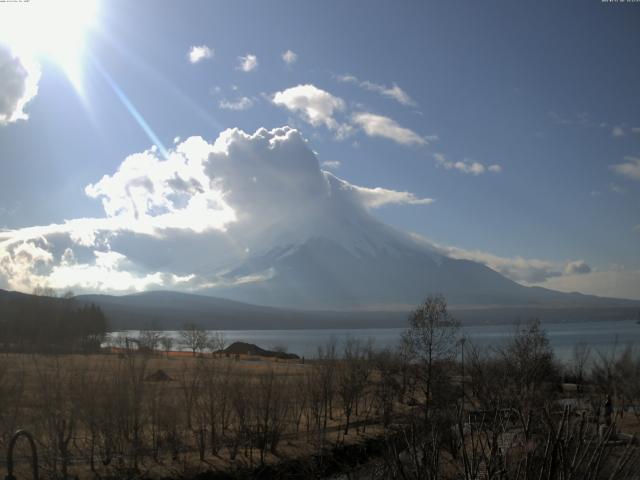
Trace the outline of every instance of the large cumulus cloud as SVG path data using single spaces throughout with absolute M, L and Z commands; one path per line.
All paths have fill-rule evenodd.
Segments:
M 28 291 L 39 285 L 78 291 L 128 292 L 156 288 L 195 290 L 263 280 L 275 273 L 268 270 L 245 277 L 233 277 L 228 274 L 238 262 L 284 238 L 290 241 L 319 232 L 326 234 L 337 227 L 333 224 L 334 212 L 354 220 L 373 221 L 368 210 L 389 204 L 427 204 L 433 200 L 385 188 L 357 186 L 322 170 L 316 156 L 297 130 L 285 127 L 271 130 L 260 129 L 252 134 L 236 129 L 225 130 L 211 143 L 200 137 L 191 137 L 175 146 L 166 159 L 153 149 L 127 156 L 116 171 L 87 186 L 86 195 L 103 203 L 104 217 L 69 219 L 65 223 L 0 232 L 0 287 Z
M 0 43 L 0 126 L 20 120 L 24 120 L 29 117 L 24 111 L 25 105 L 36 96 L 38 88 L 38 83 L 40 76 L 39 68 L 36 64 L 18 56 L 6 45 Z

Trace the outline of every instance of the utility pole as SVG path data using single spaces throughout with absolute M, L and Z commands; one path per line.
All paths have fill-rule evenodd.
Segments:
M 461 388 L 462 391 L 461 396 L 461 407 L 463 411 L 464 409 L 465 387 L 465 380 L 464 357 L 464 348 L 466 340 L 466 337 L 462 336 L 460 340 L 461 350 Z

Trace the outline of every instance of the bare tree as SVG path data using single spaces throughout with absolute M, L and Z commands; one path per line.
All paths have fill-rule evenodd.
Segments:
M 324 382 L 318 381 L 318 373 L 324 371 L 319 369 L 314 364 L 313 368 L 308 369 L 304 372 L 303 383 L 303 395 L 306 400 L 307 405 L 305 410 L 307 438 L 310 439 L 311 434 L 318 437 L 316 439 L 318 448 L 322 448 L 324 441 L 325 427 L 322 420 L 326 418 L 325 409 L 329 406 L 326 398 L 326 390 Z
M 120 350 L 125 350 L 127 346 L 127 338 L 126 334 L 114 332 L 107 335 L 105 343 L 110 347 Z
M 45 444 L 49 447 L 45 457 L 54 477 L 59 474 L 64 478 L 68 478 L 68 469 L 71 458 L 70 445 L 77 426 L 77 412 L 72 397 L 77 392 L 73 392 L 74 372 L 62 366 L 59 358 L 55 358 L 52 364 L 43 364 L 35 361 L 34 365 L 37 373 L 37 379 L 40 390 L 39 400 L 41 403 L 38 410 L 40 414 L 39 422 L 42 427 L 42 432 L 45 439 Z
M 159 331 L 148 328 L 144 328 L 146 329 L 141 330 L 138 339 L 139 345 L 139 349 L 144 353 L 149 353 L 153 354 L 157 350 L 160 343 L 161 336 Z
M 629 345 L 622 349 L 613 348 L 608 352 L 599 352 L 593 363 L 590 379 L 602 395 L 610 395 L 621 404 L 620 412 L 624 412 L 626 408 L 631 407 L 635 415 L 640 419 L 640 350 Z M 594 403 L 599 401 L 594 398 Z
M 193 356 L 195 357 L 197 351 L 201 352 L 208 347 L 209 337 L 208 332 L 198 325 L 191 323 L 186 323 L 180 333 L 182 344 L 193 352 Z
M 400 357 L 392 350 L 386 349 L 375 353 L 372 360 L 375 369 L 378 375 L 378 379 L 374 383 L 374 388 L 373 392 L 376 409 L 382 416 L 383 427 L 387 428 L 390 426 L 395 405 L 395 400 L 399 395 L 401 376 Z
M 38 285 L 32 291 L 33 295 L 43 297 L 50 297 L 54 298 L 58 296 L 54 288 Z
M 200 458 L 202 461 L 204 458 L 205 450 L 206 412 L 203 407 L 202 394 L 202 382 L 204 375 L 200 374 L 203 367 L 199 364 L 196 371 L 186 363 L 184 363 L 179 379 L 179 384 L 182 395 L 182 408 L 186 421 L 186 426 L 195 438 Z M 198 362 L 202 362 L 201 358 Z
M 213 354 L 220 353 L 225 349 L 227 344 L 227 340 L 223 332 L 218 331 L 209 335 L 208 344 L 208 348 Z
M 296 375 L 291 379 L 292 387 L 290 391 L 289 402 L 289 411 L 291 422 L 293 423 L 296 435 L 300 432 L 300 427 L 305 413 L 308 413 L 309 407 L 309 403 L 307 397 L 306 381 L 304 373 L 301 375 Z
M 318 347 L 318 358 L 314 365 L 316 379 L 321 389 L 323 405 L 322 404 L 323 420 L 322 430 L 325 431 L 327 427 L 328 419 L 332 419 L 333 409 L 333 401 L 335 393 L 337 354 L 336 352 L 337 342 L 335 338 L 331 338 L 326 345 Z M 322 438 L 325 438 L 323 433 Z
M 556 385 L 559 380 L 559 368 L 555 361 L 554 354 L 547 337 L 538 320 L 534 319 L 523 325 L 517 325 L 512 335 L 505 344 L 499 347 L 480 349 L 469 342 L 466 359 L 471 377 L 471 385 L 475 398 L 484 409 L 505 408 L 540 408 L 553 400 L 556 396 Z
M 237 373 L 232 369 L 231 364 L 227 364 L 225 368 L 220 368 L 216 363 L 208 362 L 199 364 L 200 383 L 202 391 L 201 400 L 198 406 L 202 411 L 204 422 L 208 428 L 210 453 L 216 456 L 222 444 L 229 426 L 232 408 L 230 402 L 230 392 L 231 378 Z
M 250 414 L 251 416 L 249 387 L 247 379 L 241 374 L 234 377 L 230 385 L 231 404 L 233 408 L 233 419 L 231 423 L 229 443 L 228 446 L 230 459 L 234 461 L 240 448 L 245 445 L 245 455 L 251 450 L 249 442 L 251 438 L 250 431 Z
M 69 289 L 64 292 L 61 297 L 62 298 L 66 300 L 71 300 L 75 297 L 75 293 L 71 290 Z
M 270 368 L 266 374 L 261 374 L 258 378 L 256 391 L 252 396 L 252 433 L 254 438 L 253 442 L 258 448 L 260 455 L 260 463 L 264 464 L 266 451 L 275 453 L 286 424 L 288 404 L 286 400 L 288 385 L 287 375 L 278 375 Z
M 445 377 L 443 367 L 445 362 L 453 360 L 457 352 L 456 348 L 459 325 L 448 312 L 445 298 L 441 295 L 429 296 L 409 317 L 409 326 L 402 337 L 416 365 L 415 375 L 424 396 L 424 405 L 425 423 L 429 419 L 430 409 L 434 395 L 444 391 L 444 386 L 449 383 Z M 433 389 L 436 385 L 443 388 Z
M 117 366 L 112 378 L 112 388 L 109 403 L 104 406 L 112 420 L 116 431 L 108 433 L 112 436 L 112 447 L 117 445 L 121 455 L 131 459 L 131 467 L 137 472 L 144 451 L 143 447 L 144 437 L 143 433 L 148 418 L 146 414 L 145 404 L 146 400 L 146 387 L 145 378 L 148 358 L 136 355 L 127 355 L 123 358 L 118 360 Z
M 5 359 L 0 364 L 0 405 L 4 406 L 0 410 L 0 442 L 4 445 L 10 436 L 16 429 L 17 423 L 21 417 L 21 411 L 23 408 L 23 400 L 25 381 L 25 374 L 26 366 L 22 365 L 17 371 L 11 371 L 8 366 Z
M 169 357 L 169 353 L 170 353 L 174 345 L 174 339 L 170 336 L 165 336 L 167 335 L 160 337 L 160 344 L 167 357 Z
M 616 363 L 617 379 L 619 385 L 617 389 L 622 403 L 621 414 L 627 408 L 631 408 L 638 419 L 640 419 L 640 350 L 636 347 L 629 345 L 625 349 Z
M 585 342 L 580 342 L 574 345 L 572 353 L 572 367 L 575 378 L 578 383 L 583 383 L 585 375 L 586 367 L 591 355 L 591 349 Z
M 559 374 L 552 349 L 547 336 L 538 319 L 531 319 L 525 325 L 517 326 L 513 335 L 504 347 L 498 349 L 498 354 L 503 360 L 506 371 L 506 377 L 502 389 L 512 388 L 514 400 L 521 404 L 529 404 L 526 406 L 541 406 L 553 398 L 554 384 L 558 380 Z
M 345 343 L 342 361 L 338 362 L 337 371 L 337 392 L 341 402 L 345 420 L 344 434 L 347 435 L 349 432 L 350 421 L 353 410 L 357 408 L 359 398 L 362 394 L 367 385 L 370 372 L 370 365 L 368 357 L 368 350 L 358 339 L 350 338 Z

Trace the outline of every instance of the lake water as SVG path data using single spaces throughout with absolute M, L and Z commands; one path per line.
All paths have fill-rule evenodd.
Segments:
M 312 329 L 290 330 L 227 330 L 223 331 L 227 344 L 237 341 L 252 343 L 266 349 L 273 349 L 283 346 L 288 352 L 309 358 L 316 356 L 319 347 L 334 339 L 340 344 L 350 337 L 365 340 L 372 338 L 376 348 L 392 347 L 398 344 L 403 329 L 394 328 L 382 329 Z M 544 323 L 543 327 L 558 358 L 565 360 L 570 359 L 575 344 L 582 343 L 590 346 L 593 351 L 609 352 L 614 348 L 622 349 L 629 344 L 640 345 L 640 325 L 631 319 L 623 321 L 607 321 Z M 468 337 L 470 341 L 479 346 L 498 346 L 510 338 L 514 331 L 514 325 L 474 325 L 462 327 L 462 333 Z M 167 331 L 162 334 L 174 337 L 178 346 L 180 338 L 179 331 Z M 118 332 L 135 337 L 138 332 Z

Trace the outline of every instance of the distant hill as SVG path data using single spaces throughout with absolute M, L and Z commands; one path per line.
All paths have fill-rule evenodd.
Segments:
M 137 329 L 149 326 L 160 329 L 179 329 L 186 323 L 195 323 L 210 329 L 288 329 L 311 328 L 350 328 L 395 326 L 402 325 L 406 319 L 408 311 L 383 312 L 311 311 L 284 309 L 255 305 L 214 297 L 176 292 L 156 291 L 122 296 L 96 295 L 81 295 L 74 298 L 81 303 L 94 303 L 100 306 L 110 320 L 113 329 Z
M 179 329 L 187 322 L 196 323 L 208 329 L 284 329 L 404 327 L 410 308 L 391 311 L 322 311 L 283 309 L 255 305 L 219 298 L 184 293 L 155 291 L 123 296 L 93 295 L 77 296 L 75 301 L 99 305 L 110 320 L 113 329 L 136 329 L 151 325 L 161 329 Z M 576 307 L 568 306 L 562 307 L 522 306 L 470 308 L 450 308 L 455 317 L 467 324 L 490 323 L 508 323 L 533 317 L 546 321 L 612 320 L 635 318 L 640 307 L 640 301 L 635 304 L 623 305 Z
M 208 296 L 168 291 L 154 291 L 122 296 L 100 295 L 80 295 L 73 298 L 78 305 L 94 304 L 100 307 L 108 319 L 112 330 L 138 329 L 149 327 L 166 330 L 178 330 L 186 323 L 195 323 L 212 330 L 275 329 L 369 328 L 405 327 L 410 308 L 387 311 L 338 310 L 324 311 L 285 309 L 256 305 Z M 577 321 L 635 319 L 640 309 L 640 302 L 630 302 L 626 305 L 609 305 L 581 307 L 571 306 L 502 306 L 463 308 L 451 307 L 451 311 L 457 319 L 467 324 L 492 323 L 509 323 L 534 317 L 539 318 L 543 321 Z M 6 315 L 9 303 L 28 301 L 34 296 L 22 293 L 0 290 L 0 315 Z M 54 304 L 62 303 L 63 299 L 47 299 Z

